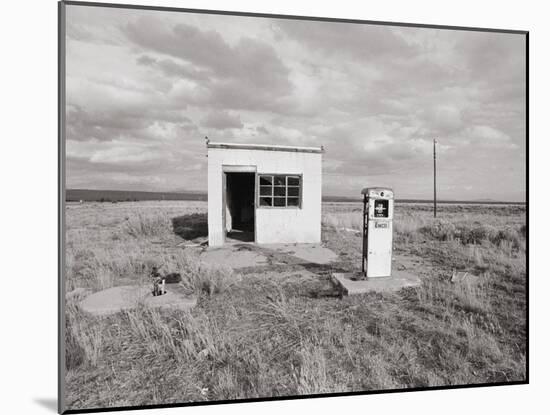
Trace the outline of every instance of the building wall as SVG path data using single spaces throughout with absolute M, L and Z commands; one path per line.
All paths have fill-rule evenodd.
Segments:
M 223 185 L 223 166 L 248 166 L 255 167 L 258 174 L 265 173 L 270 174 L 302 174 L 302 209 L 266 207 L 256 207 L 256 241 L 261 244 L 272 243 L 319 243 L 321 239 L 321 195 L 322 181 L 321 172 L 322 154 L 299 152 L 238 149 L 208 148 L 208 218 L 209 246 L 218 246 L 223 244 L 223 197 L 222 193 Z

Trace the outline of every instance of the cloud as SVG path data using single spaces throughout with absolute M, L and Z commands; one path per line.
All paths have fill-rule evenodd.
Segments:
M 468 127 L 465 131 L 466 137 L 473 143 L 488 147 L 499 146 L 502 148 L 517 148 L 517 145 L 511 142 L 510 136 L 490 126 L 484 125 L 475 125 L 477 126 Z
M 189 131 L 196 130 L 196 126 L 180 111 L 166 108 L 142 107 L 126 108 L 114 107 L 94 110 L 75 105 L 68 105 L 66 115 L 67 139 L 77 141 L 97 140 L 102 141 L 112 141 L 124 137 L 130 137 L 134 139 L 145 138 L 153 138 L 146 131 L 158 123 L 177 125 L 181 129 Z
M 525 190 L 525 49 L 523 36 L 443 30 L 245 17 L 96 8 L 69 6 L 67 56 L 67 176 L 68 186 L 157 190 L 206 189 L 205 135 L 217 141 L 313 146 L 324 145 L 324 194 L 356 195 L 365 185 L 385 185 L 395 187 L 401 197 L 428 197 L 431 191 L 432 139 L 438 138 L 438 154 L 441 159 L 441 197 L 458 198 L 521 196 Z
M 241 108 L 256 109 L 271 109 L 284 108 L 277 100 L 289 96 L 292 92 L 292 85 L 289 79 L 289 71 L 271 45 L 253 38 L 243 37 L 233 46 L 228 44 L 218 32 L 213 30 L 201 30 L 188 24 L 182 23 L 171 25 L 152 17 L 143 17 L 125 24 L 123 30 L 130 41 L 148 51 L 177 58 L 181 63 L 166 59 L 138 58 L 138 63 L 158 67 L 164 74 L 195 80 L 203 80 L 200 98 L 193 99 L 193 104 L 205 106 L 212 105 L 223 107 L 230 105 L 237 105 Z M 147 32 L 141 29 L 147 27 Z
M 71 22 L 67 22 L 66 29 L 67 37 L 75 40 L 82 41 L 86 42 L 95 41 L 94 35 L 83 25 L 79 25 Z
M 280 19 L 275 23 L 278 29 L 287 36 L 295 41 L 303 43 L 308 48 L 312 48 L 332 57 L 344 56 L 351 57 L 355 60 L 376 60 L 381 58 L 390 57 L 395 60 L 406 60 L 415 54 L 416 46 L 409 44 L 392 29 L 385 26 L 362 24 L 351 24 L 335 22 L 317 22 L 313 24 L 295 20 L 286 20 Z
M 152 65 L 156 64 L 157 60 L 149 56 L 145 55 L 140 55 L 136 60 L 137 63 L 141 65 L 150 66 L 154 66 Z
M 147 55 L 141 55 L 135 61 L 140 65 L 146 66 L 160 70 L 161 73 L 170 78 L 181 78 L 199 81 L 204 81 L 208 80 L 208 75 L 205 71 L 201 71 L 196 69 L 190 65 L 178 63 L 170 59 L 160 59 L 158 60 Z
M 461 109 L 457 106 L 450 104 L 444 104 L 442 105 L 436 105 L 429 107 L 423 111 L 422 116 L 426 124 L 430 126 L 435 135 L 446 135 L 457 131 L 464 127 L 464 122 Z
M 161 158 L 165 158 L 169 155 L 164 152 L 151 151 L 151 149 L 146 149 L 140 148 L 134 145 L 121 145 L 117 143 L 113 143 L 114 145 L 102 150 L 100 150 L 91 155 L 89 159 L 92 163 L 106 163 L 110 164 L 115 163 L 141 163 L 149 161 L 157 160 Z
M 213 129 L 220 130 L 231 128 L 242 128 L 243 124 L 238 116 L 229 113 L 224 111 L 215 111 L 213 112 L 209 112 L 206 117 L 202 121 L 202 126 Z
M 472 79 L 495 86 L 497 82 L 504 82 L 523 83 L 526 77 L 525 68 L 525 37 L 516 35 L 500 33 L 491 33 L 467 32 L 462 33 L 456 45 L 456 52 L 463 57 L 463 65 L 469 73 Z
M 417 174 L 429 166 L 429 155 L 431 151 L 431 140 L 416 137 L 414 134 L 400 133 L 399 123 L 384 123 L 374 117 L 357 120 L 355 125 L 351 123 L 334 127 L 327 131 L 322 135 L 333 138 L 326 145 L 326 151 L 335 162 L 325 166 L 326 170 L 332 173 L 336 173 L 344 171 L 346 175 L 359 175 L 357 176 L 388 174 Z

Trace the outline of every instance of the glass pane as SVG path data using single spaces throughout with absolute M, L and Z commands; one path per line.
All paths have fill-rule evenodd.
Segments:
M 274 183 L 275 185 L 284 186 L 286 185 L 285 180 L 285 176 L 274 176 Z
M 299 196 L 299 187 L 288 187 L 288 188 L 287 192 L 288 196 Z
M 260 175 L 260 185 L 272 185 L 273 183 L 273 176 L 266 176 L 262 175 L 261 177 Z
M 299 198 L 293 198 L 290 197 L 286 200 L 288 200 L 288 206 L 299 206 Z
M 274 189 L 270 186 L 260 186 L 260 195 L 263 196 L 271 196 L 272 194 L 272 189 Z
M 300 178 L 298 177 L 288 177 L 288 185 L 291 186 L 299 186 L 300 184 Z
M 280 207 L 284 207 L 286 206 L 285 199 L 284 197 L 278 197 L 274 198 L 274 206 Z
M 277 196 L 285 196 L 285 187 L 276 187 L 278 186 L 274 187 L 274 195 Z
M 261 197 L 260 200 L 260 206 L 272 206 L 272 198 L 270 197 Z

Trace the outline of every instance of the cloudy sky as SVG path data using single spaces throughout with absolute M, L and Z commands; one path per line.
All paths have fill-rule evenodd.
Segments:
M 336 23 L 74 6 L 67 6 L 67 188 L 167 191 L 207 190 L 205 135 L 213 141 L 311 146 L 324 146 L 323 173 L 323 195 L 357 196 L 363 186 L 393 186 L 398 198 L 430 198 L 432 194 L 432 138 L 438 138 L 438 192 L 442 199 L 486 199 L 525 201 L 526 138 L 525 133 L 525 38 L 521 35 Z

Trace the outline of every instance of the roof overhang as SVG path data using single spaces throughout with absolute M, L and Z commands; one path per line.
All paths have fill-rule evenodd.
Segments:
M 220 149 L 248 150 L 274 151 L 285 152 L 319 153 L 320 154 L 324 153 L 324 147 L 308 147 L 290 146 L 276 145 L 254 144 L 220 143 L 222 142 L 207 142 L 207 148 Z

